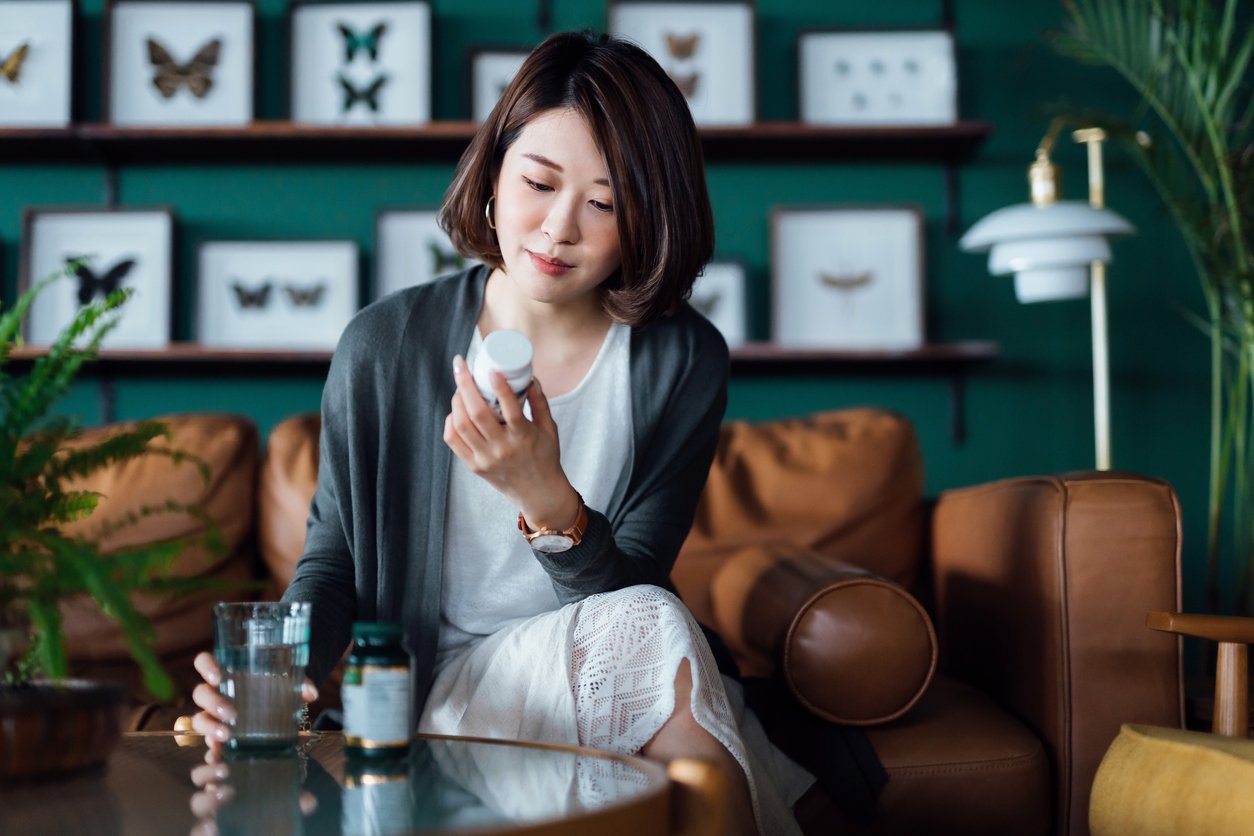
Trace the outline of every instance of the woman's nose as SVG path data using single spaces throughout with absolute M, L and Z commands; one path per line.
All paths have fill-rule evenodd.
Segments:
M 559 200 L 553 201 L 541 227 L 542 232 L 547 238 L 555 243 L 575 243 L 578 239 L 578 226 L 576 220 L 575 209 L 567 201 Z

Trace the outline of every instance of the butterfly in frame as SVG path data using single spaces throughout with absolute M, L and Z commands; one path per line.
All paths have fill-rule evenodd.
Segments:
M 89 267 L 84 256 L 70 256 L 65 259 L 67 267 L 71 268 L 78 281 L 77 298 L 80 305 L 85 306 L 91 303 L 96 296 L 106 297 L 119 288 L 124 278 L 129 274 L 136 264 L 136 259 L 128 258 L 121 260 L 99 275 Z
M 230 286 L 239 308 L 244 309 L 263 309 L 268 306 L 273 284 L 269 280 L 259 286 L 248 287 L 235 280 Z
M 203 99 L 212 88 L 214 82 L 212 74 L 218 63 L 222 46 L 222 38 L 215 38 L 199 49 L 187 63 L 179 64 L 165 47 L 151 36 L 145 39 L 149 60 L 154 69 L 153 84 L 163 98 L 170 99 L 185 85 L 194 97 Z
M 337 78 L 345 96 L 342 108 L 342 113 L 349 113 L 358 102 L 363 103 L 372 112 L 379 112 L 379 93 L 389 77 L 385 74 L 378 76 L 369 86 L 360 89 L 356 87 L 342 74 L 338 74 Z
M 707 295 L 701 295 L 693 294 L 689 300 L 690 304 L 705 317 L 709 318 L 713 316 L 720 305 L 722 298 L 720 293 L 715 292 Z
M 826 286 L 841 290 L 851 290 L 868 285 L 872 282 L 874 274 L 870 271 L 859 273 L 833 273 L 819 272 L 819 282 Z
M 9 55 L 0 60 L 0 75 L 12 84 L 16 84 L 19 80 L 23 64 L 29 52 L 30 47 L 29 42 L 22 42 Z
M 699 73 L 694 72 L 686 75 L 678 75 L 668 72 L 669 76 L 686 98 L 691 98 L 695 95 L 699 79 Z
M 299 308 L 314 308 L 319 307 L 327 286 L 322 283 L 306 287 L 302 287 L 290 284 L 284 286 L 284 290 L 292 306 Z
M 336 22 L 336 28 L 345 40 L 345 63 L 351 63 L 357 52 L 362 51 L 368 54 L 372 63 L 378 59 L 380 37 L 387 31 L 388 24 L 384 21 L 377 24 L 367 32 L 363 34 L 355 31 L 345 22 Z
M 664 35 L 668 53 L 673 57 L 681 60 L 691 58 L 694 54 L 699 44 L 700 34 L 695 32 L 685 37 L 668 32 Z
M 465 259 L 461 254 L 456 251 L 448 252 L 435 241 L 428 241 L 428 247 L 431 253 L 433 261 L 432 275 L 437 276 L 442 274 L 448 267 L 455 271 L 460 270 L 464 267 Z

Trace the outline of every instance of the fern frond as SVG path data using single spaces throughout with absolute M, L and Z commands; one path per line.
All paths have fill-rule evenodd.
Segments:
M 68 665 L 60 611 L 54 600 L 40 596 L 31 596 L 27 598 L 27 613 L 31 626 L 31 643 L 27 653 L 28 663 L 45 676 L 51 679 L 62 679 L 68 674 Z
M 4 418 L 3 432 L 9 435 L 20 437 L 28 433 L 33 426 L 68 389 L 82 364 L 96 357 L 103 340 L 119 321 L 114 311 L 128 300 L 134 291 L 126 288 L 110 293 L 106 298 L 79 309 L 70 325 L 63 330 L 46 354 L 36 360 L 26 380 L 19 386 Z M 88 343 L 82 349 L 75 345 L 85 335 Z
M 69 450 L 46 471 L 48 480 L 57 481 L 68 478 L 82 478 L 117 462 L 126 461 L 148 453 L 160 454 L 162 449 L 149 447 L 150 442 L 157 438 L 170 439 L 170 432 L 164 424 L 158 421 L 144 421 L 127 431 L 115 433 L 88 448 Z

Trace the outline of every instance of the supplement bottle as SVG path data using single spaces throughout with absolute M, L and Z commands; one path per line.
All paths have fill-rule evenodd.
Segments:
M 474 359 L 472 375 L 478 389 L 499 419 L 504 420 L 497 397 L 492 385 L 491 371 L 499 371 L 505 376 L 508 385 L 520 402 L 524 399 L 532 378 L 533 348 L 528 338 L 519 332 L 511 330 L 496 330 L 487 335 Z
M 345 743 L 348 754 L 367 757 L 403 754 L 407 750 L 413 733 L 410 658 L 402 643 L 402 630 L 399 624 L 358 622 L 352 628 L 353 643 L 346 661 L 342 692 Z

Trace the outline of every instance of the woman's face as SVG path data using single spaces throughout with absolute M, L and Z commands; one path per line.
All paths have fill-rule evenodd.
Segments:
M 563 305 L 593 293 L 622 263 L 613 199 L 606 164 L 583 117 L 572 109 L 556 109 L 543 112 L 532 119 L 505 153 L 495 187 L 494 220 L 506 275 L 529 299 Z

